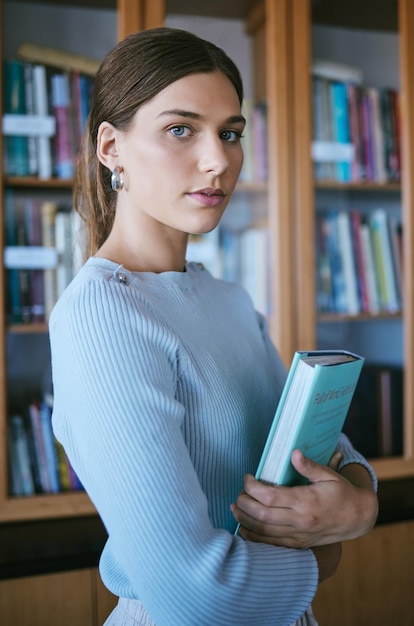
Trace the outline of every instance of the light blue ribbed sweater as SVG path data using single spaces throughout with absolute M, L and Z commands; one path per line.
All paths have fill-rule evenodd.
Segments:
M 283 626 L 294 622 L 308 607 L 317 588 L 318 574 L 316 561 L 311 550 L 293 550 L 252 543 L 233 535 L 236 525 L 229 508 L 241 490 L 245 473 L 254 473 L 285 378 L 285 369 L 267 334 L 263 318 L 254 311 L 248 295 L 241 287 L 217 280 L 196 264 L 188 264 L 186 273 L 131 273 L 107 260 L 90 258 L 56 305 L 50 323 L 54 393 L 53 428 L 106 526 L 109 537 L 100 561 L 102 580 L 116 596 L 140 599 L 158 626 Z M 344 437 L 341 443 L 346 462 L 365 462 Z

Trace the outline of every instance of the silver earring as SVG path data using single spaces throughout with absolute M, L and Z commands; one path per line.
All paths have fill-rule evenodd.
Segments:
M 122 175 L 122 171 L 120 167 L 116 166 L 111 174 L 111 186 L 114 191 L 120 191 L 124 186 L 124 179 Z

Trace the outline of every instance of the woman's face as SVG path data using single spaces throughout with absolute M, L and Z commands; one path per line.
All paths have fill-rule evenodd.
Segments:
M 125 187 L 118 195 L 118 210 L 126 207 L 128 215 L 139 219 L 141 225 L 149 220 L 151 228 L 178 231 L 182 233 L 206 233 L 216 227 L 227 205 L 241 169 L 243 157 L 240 139 L 245 123 L 235 89 L 229 80 L 221 71 L 210 73 L 198 73 L 177 80 L 139 108 L 128 131 L 120 134 L 117 144 L 118 160 L 124 171 Z

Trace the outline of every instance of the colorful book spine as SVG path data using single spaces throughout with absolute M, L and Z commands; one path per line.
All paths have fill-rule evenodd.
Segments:
M 35 486 L 32 473 L 27 431 L 23 417 L 19 414 L 14 414 L 9 418 L 8 427 L 8 443 L 9 465 L 11 469 L 12 476 L 11 493 L 16 496 L 31 495 L 35 494 Z
M 24 65 L 21 61 L 15 60 L 8 60 L 4 62 L 4 113 L 8 114 L 26 114 L 26 109 L 25 80 Z M 5 147 L 5 173 L 14 176 L 26 176 L 30 174 L 29 158 L 27 137 L 23 135 L 6 135 L 4 139 Z
M 67 74 L 54 74 L 51 78 L 51 84 L 52 106 L 56 122 L 55 153 L 55 171 L 58 178 L 65 179 L 71 179 L 74 174 L 74 153 L 72 145 L 72 132 L 70 114 L 69 81 Z
M 358 293 L 357 274 L 355 262 L 355 258 L 352 240 L 350 215 L 345 211 L 339 211 L 337 217 L 339 253 L 341 257 L 341 262 L 344 280 L 345 290 L 346 312 L 351 315 L 356 315 L 360 313 L 360 303 Z
M 49 101 L 47 81 L 46 67 L 42 65 L 33 65 L 34 104 L 35 114 L 42 116 L 47 116 L 49 112 Z M 39 135 L 36 140 L 38 151 L 38 174 L 40 179 L 48 179 L 52 177 L 53 169 L 51 145 L 50 137 L 43 135 Z
M 348 101 L 346 83 L 333 81 L 331 85 L 333 124 L 336 141 L 343 144 L 350 144 L 349 116 L 348 111 Z M 338 161 L 336 164 L 336 172 L 337 180 L 341 182 L 348 182 L 352 180 L 351 165 L 349 161 Z
M 54 202 L 46 201 L 41 204 L 42 241 L 44 246 L 55 249 L 56 244 L 55 225 L 56 214 L 59 206 Z M 44 293 L 45 319 L 48 320 L 52 309 L 57 300 L 57 277 L 56 268 L 49 268 L 44 270 Z

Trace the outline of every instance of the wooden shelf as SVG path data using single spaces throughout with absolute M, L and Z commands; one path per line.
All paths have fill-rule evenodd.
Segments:
M 346 314 L 328 313 L 318 314 L 317 322 L 322 323 L 338 323 L 346 321 L 355 322 L 364 321 L 371 322 L 377 320 L 386 320 L 401 319 L 404 313 L 400 312 L 394 313 L 382 312 L 384 313 L 373 314 L 363 313 L 365 314 L 352 315 Z
M 331 190 L 366 192 L 378 192 L 382 193 L 393 192 L 401 192 L 401 183 L 389 183 L 391 182 L 381 183 L 370 182 L 362 183 L 342 183 L 335 181 L 315 181 L 315 190 L 322 190 L 326 189 Z
M 4 185 L 10 187 L 17 188 L 21 187 L 34 188 L 68 189 L 69 191 L 73 185 L 73 180 L 53 178 L 51 179 L 41 179 L 37 177 L 14 177 L 6 176 L 3 180 Z

